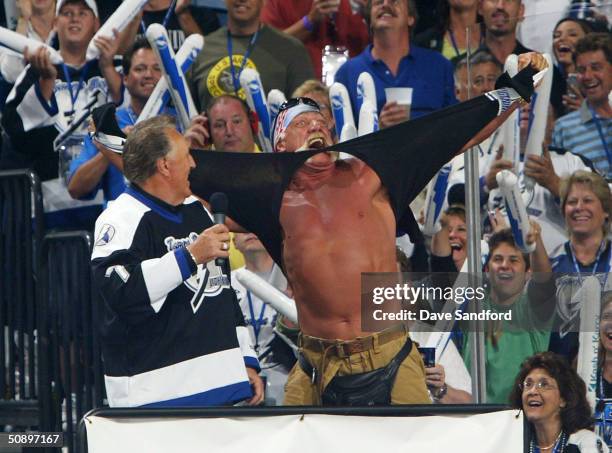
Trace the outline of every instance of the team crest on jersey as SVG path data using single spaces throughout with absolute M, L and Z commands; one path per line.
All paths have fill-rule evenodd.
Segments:
M 113 238 L 115 234 L 115 229 L 112 225 L 108 224 L 104 224 L 102 227 L 97 239 L 96 238 L 95 246 L 103 246 L 109 243 Z
M 196 274 L 185 280 L 183 284 L 194 293 L 190 301 L 193 312 L 196 313 L 206 298 L 217 296 L 224 288 L 230 288 L 230 282 L 228 276 L 224 274 L 222 268 L 216 265 L 214 259 L 207 263 L 198 265 L 198 269 Z M 180 238 L 168 237 L 164 239 L 164 243 L 169 251 L 174 250 L 180 247 L 185 247 L 195 241 L 198 237 L 198 233 L 192 232 L 185 238 Z

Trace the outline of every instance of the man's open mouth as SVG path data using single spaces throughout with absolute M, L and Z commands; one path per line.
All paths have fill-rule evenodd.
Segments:
M 321 149 L 326 147 L 326 143 L 324 137 L 322 136 L 311 136 L 307 141 L 307 148 L 312 149 Z

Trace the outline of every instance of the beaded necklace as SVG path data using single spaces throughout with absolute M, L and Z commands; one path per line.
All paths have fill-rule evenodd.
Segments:
M 568 440 L 568 436 L 565 432 L 561 431 L 556 439 L 554 443 L 546 447 L 541 447 L 537 445 L 534 438 L 530 442 L 529 453 L 541 453 L 542 450 L 547 450 L 554 447 L 551 453 L 563 453 L 567 444 Z

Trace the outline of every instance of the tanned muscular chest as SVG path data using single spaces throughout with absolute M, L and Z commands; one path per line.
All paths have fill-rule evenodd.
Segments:
M 362 236 L 366 238 L 381 228 L 388 229 L 388 221 L 393 221 L 393 216 L 385 195 L 381 194 L 380 183 L 376 175 L 369 168 L 353 167 L 336 170 L 323 180 L 318 180 L 315 185 L 303 180 L 290 185 L 283 198 L 280 216 L 285 245 L 298 241 L 309 242 L 323 240 L 328 242 L 335 239 L 340 241 L 349 236 Z

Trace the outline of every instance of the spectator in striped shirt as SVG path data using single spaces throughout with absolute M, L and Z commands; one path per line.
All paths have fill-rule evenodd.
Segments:
M 585 96 L 585 100 L 579 109 L 560 118 L 555 124 L 553 135 L 553 146 L 567 149 L 591 160 L 597 171 L 609 181 L 612 180 L 612 108 L 609 97 L 612 89 L 612 39 L 609 34 L 601 33 L 591 33 L 577 42 L 574 56 L 580 88 Z

